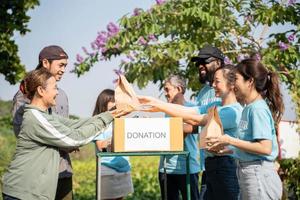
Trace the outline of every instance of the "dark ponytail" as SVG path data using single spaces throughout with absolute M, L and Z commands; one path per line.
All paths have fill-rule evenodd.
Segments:
M 284 107 L 282 95 L 280 91 L 279 84 L 279 80 L 278 76 L 275 72 L 271 72 L 266 69 L 263 64 L 258 61 L 254 59 L 245 59 L 236 66 L 237 73 L 241 74 L 246 81 L 253 77 L 255 89 L 261 94 L 266 101 L 272 113 L 273 118 L 277 127 L 282 117 L 284 111 Z
M 272 112 L 272 114 L 276 124 L 277 127 L 282 117 L 284 111 L 284 107 L 282 95 L 280 91 L 279 84 L 279 80 L 278 75 L 274 72 L 269 72 L 267 76 L 267 80 L 265 96 L 270 109 Z

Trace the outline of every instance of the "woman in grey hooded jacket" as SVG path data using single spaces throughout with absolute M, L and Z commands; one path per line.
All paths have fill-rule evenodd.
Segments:
M 25 79 L 25 88 L 27 97 L 31 100 L 31 103 L 25 106 L 24 114 L 20 132 L 18 136 L 16 151 L 6 173 L 3 175 L 3 199 L 42 200 L 50 200 L 54 199 L 59 171 L 59 149 L 72 149 L 86 144 L 90 142 L 98 135 L 113 121 L 113 117 L 118 117 L 127 113 L 123 111 L 118 111 L 106 112 L 89 118 L 76 120 L 61 117 L 54 114 L 48 114 L 48 109 L 56 103 L 55 99 L 57 95 L 56 80 L 48 70 L 42 68 L 30 72 Z

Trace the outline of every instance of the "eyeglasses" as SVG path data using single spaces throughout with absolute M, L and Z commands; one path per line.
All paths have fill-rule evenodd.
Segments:
M 196 63 L 197 68 L 199 65 L 203 65 L 210 64 L 212 62 L 218 60 L 212 57 L 211 57 L 204 59 L 199 59 Z

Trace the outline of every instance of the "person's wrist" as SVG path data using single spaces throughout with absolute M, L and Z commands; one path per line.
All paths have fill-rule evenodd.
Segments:
M 226 135 L 224 136 L 226 136 L 225 140 L 226 144 L 230 145 L 232 141 L 230 136 Z

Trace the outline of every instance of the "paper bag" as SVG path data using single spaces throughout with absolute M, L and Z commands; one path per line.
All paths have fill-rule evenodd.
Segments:
M 216 107 L 213 107 L 208 110 L 208 120 L 207 124 L 203 127 L 202 131 L 201 131 L 199 139 L 200 139 L 199 144 L 200 149 L 204 149 L 208 148 L 206 138 L 211 137 L 218 137 L 224 134 L 222 124 Z
M 117 85 L 115 89 L 115 100 L 116 108 L 119 110 L 125 110 L 129 112 L 136 110 L 138 110 L 140 106 L 140 104 L 133 89 L 124 76 L 120 74 L 119 77 L 119 79 Z

